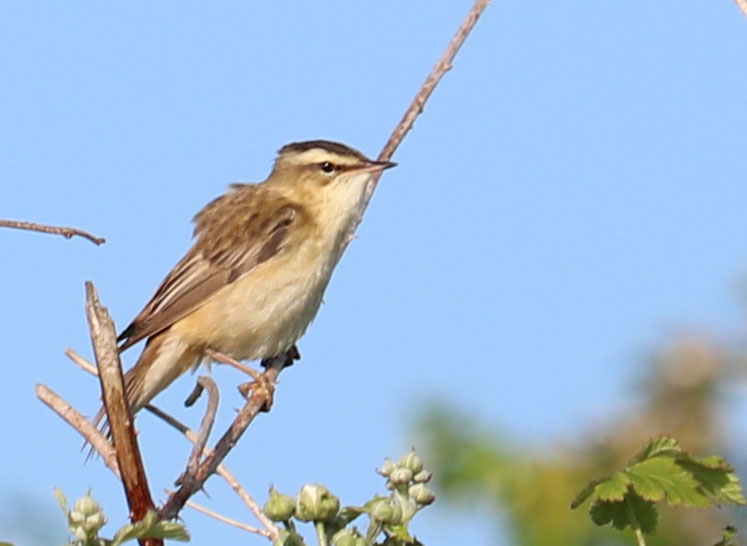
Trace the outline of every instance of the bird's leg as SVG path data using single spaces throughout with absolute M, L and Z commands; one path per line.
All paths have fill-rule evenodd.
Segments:
M 283 368 L 287 367 L 292 366 L 295 360 L 301 360 L 301 355 L 295 343 L 292 347 L 285 352 L 286 360 L 283 365 Z M 268 368 L 270 363 L 272 359 L 263 359 L 261 362 L 261 366 L 266 369 Z
M 258 391 L 262 392 L 266 400 L 263 411 L 269 411 L 272 405 L 274 394 L 274 385 L 266 378 L 264 374 L 218 351 L 208 348 L 204 350 L 205 355 L 217 362 L 229 365 L 245 373 L 254 379 L 252 381 L 243 383 L 237 388 L 245 398 L 249 397 L 250 393 Z

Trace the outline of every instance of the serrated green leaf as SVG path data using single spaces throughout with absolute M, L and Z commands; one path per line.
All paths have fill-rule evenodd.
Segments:
M 692 461 L 695 463 L 710 469 L 718 470 L 722 470 L 728 472 L 734 472 L 734 468 L 722 457 L 718 455 L 711 455 L 713 456 L 698 458 L 692 458 L 688 456 L 687 459 Z
M 57 501 L 57 502 L 66 518 L 68 517 L 68 505 L 66 497 L 62 490 L 56 487 L 53 488 L 53 493 Z
M 571 503 L 571 509 L 575 509 L 585 502 L 588 497 L 593 493 L 598 485 L 610 479 L 609 477 L 603 477 L 594 480 L 588 483 L 576 496 Z
M 644 533 L 650 534 L 655 531 L 658 519 L 658 513 L 653 502 L 646 500 L 630 490 L 623 501 L 608 501 L 596 500 L 589 511 L 593 521 L 600 526 L 610 523 L 616 528 L 621 530 L 628 526 L 633 527 L 634 520 Z
M 656 456 L 635 464 L 627 470 L 632 486 L 639 495 L 646 500 L 653 501 L 659 501 L 665 498 L 672 504 L 681 504 L 687 506 L 705 507 L 711 504 L 708 498 L 701 490 L 698 483 L 690 472 L 678 465 L 672 457 L 666 456 Z
M 726 461 L 718 462 L 714 459 L 722 459 L 716 456 L 707 458 L 706 464 L 703 464 L 703 459 L 682 458 L 677 464 L 690 473 L 700 485 L 700 490 L 715 504 L 732 504 L 743 505 L 747 504 L 739 479 L 733 471 L 727 469 L 733 468 Z
M 624 502 L 616 502 L 604 501 L 597 499 L 592 505 L 590 509 L 590 514 L 592 519 L 596 525 L 601 526 L 611 523 L 616 528 L 621 530 L 630 524 L 629 517 Z
M 596 486 L 594 493 L 599 499 L 607 501 L 620 501 L 624 498 L 630 483 L 630 477 L 624 472 L 617 472 L 606 481 L 605 481 Z
M 683 451 L 677 441 L 673 438 L 668 436 L 660 436 L 649 441 L 633 459 L 632 463 L 638 463 L 651 458 L 664 455 L 677 455 Z
M 123 543 L 130 540 L 142 538 L 156 538 L 169 539 L 181 541 L 189 541 L 189 535 L 183 525 L 173 521 L 159 521 L 156 513 L 150 510 L 141 521 L 124 526 L 117 532 L 110 546 L 118 546 Z
M 625 502 L 628 508 L 635 518 L 643 532 L 647 534 L 652 534 L 656 529 L 658 521 L 658 512 L 654 503 L 646 500 L 635 493 L 631 491 L 626 495 Z

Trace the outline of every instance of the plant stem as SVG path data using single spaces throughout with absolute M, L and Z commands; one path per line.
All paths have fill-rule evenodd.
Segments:
M 326 531 L 325 525 L 323 521 L 315 521 L 315 527 L 319 546 L 328 546 L 327 536 Z
M 631 527 L 634 531 L 638 546 L 646 546 L 645 538 L 640 525 L 630 504 L 629 495 L 626 495 L 625 500 L 626 509 L 630 522 Z

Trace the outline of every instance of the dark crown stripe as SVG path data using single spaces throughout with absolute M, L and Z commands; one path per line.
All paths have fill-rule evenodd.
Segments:
M 343 144 L 337 142 L 322 140 L 312 140 L 310 141 L 296 142 L 286 145 L 277 152 L 281 155 L 289 153 L 301 153 L 313 149 L 321 149 L 343 156 L 351 156 L 363 160 L 368 159 L 360 152 Z

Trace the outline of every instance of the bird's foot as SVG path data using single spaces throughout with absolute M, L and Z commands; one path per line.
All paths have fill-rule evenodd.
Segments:
M 238 388 L 239 392 L 247 399 L 253 394 L 258 394 L 264 397 L 265 401 L 261 410 L 261 411 L 266 412 L 270 411 L 274 400 L 274 394 L 275 388 L 274 383 L 267 378 L 264 374 L 257 374 L 257 375 L 254 381 L 246 382 L 239 385 Z

